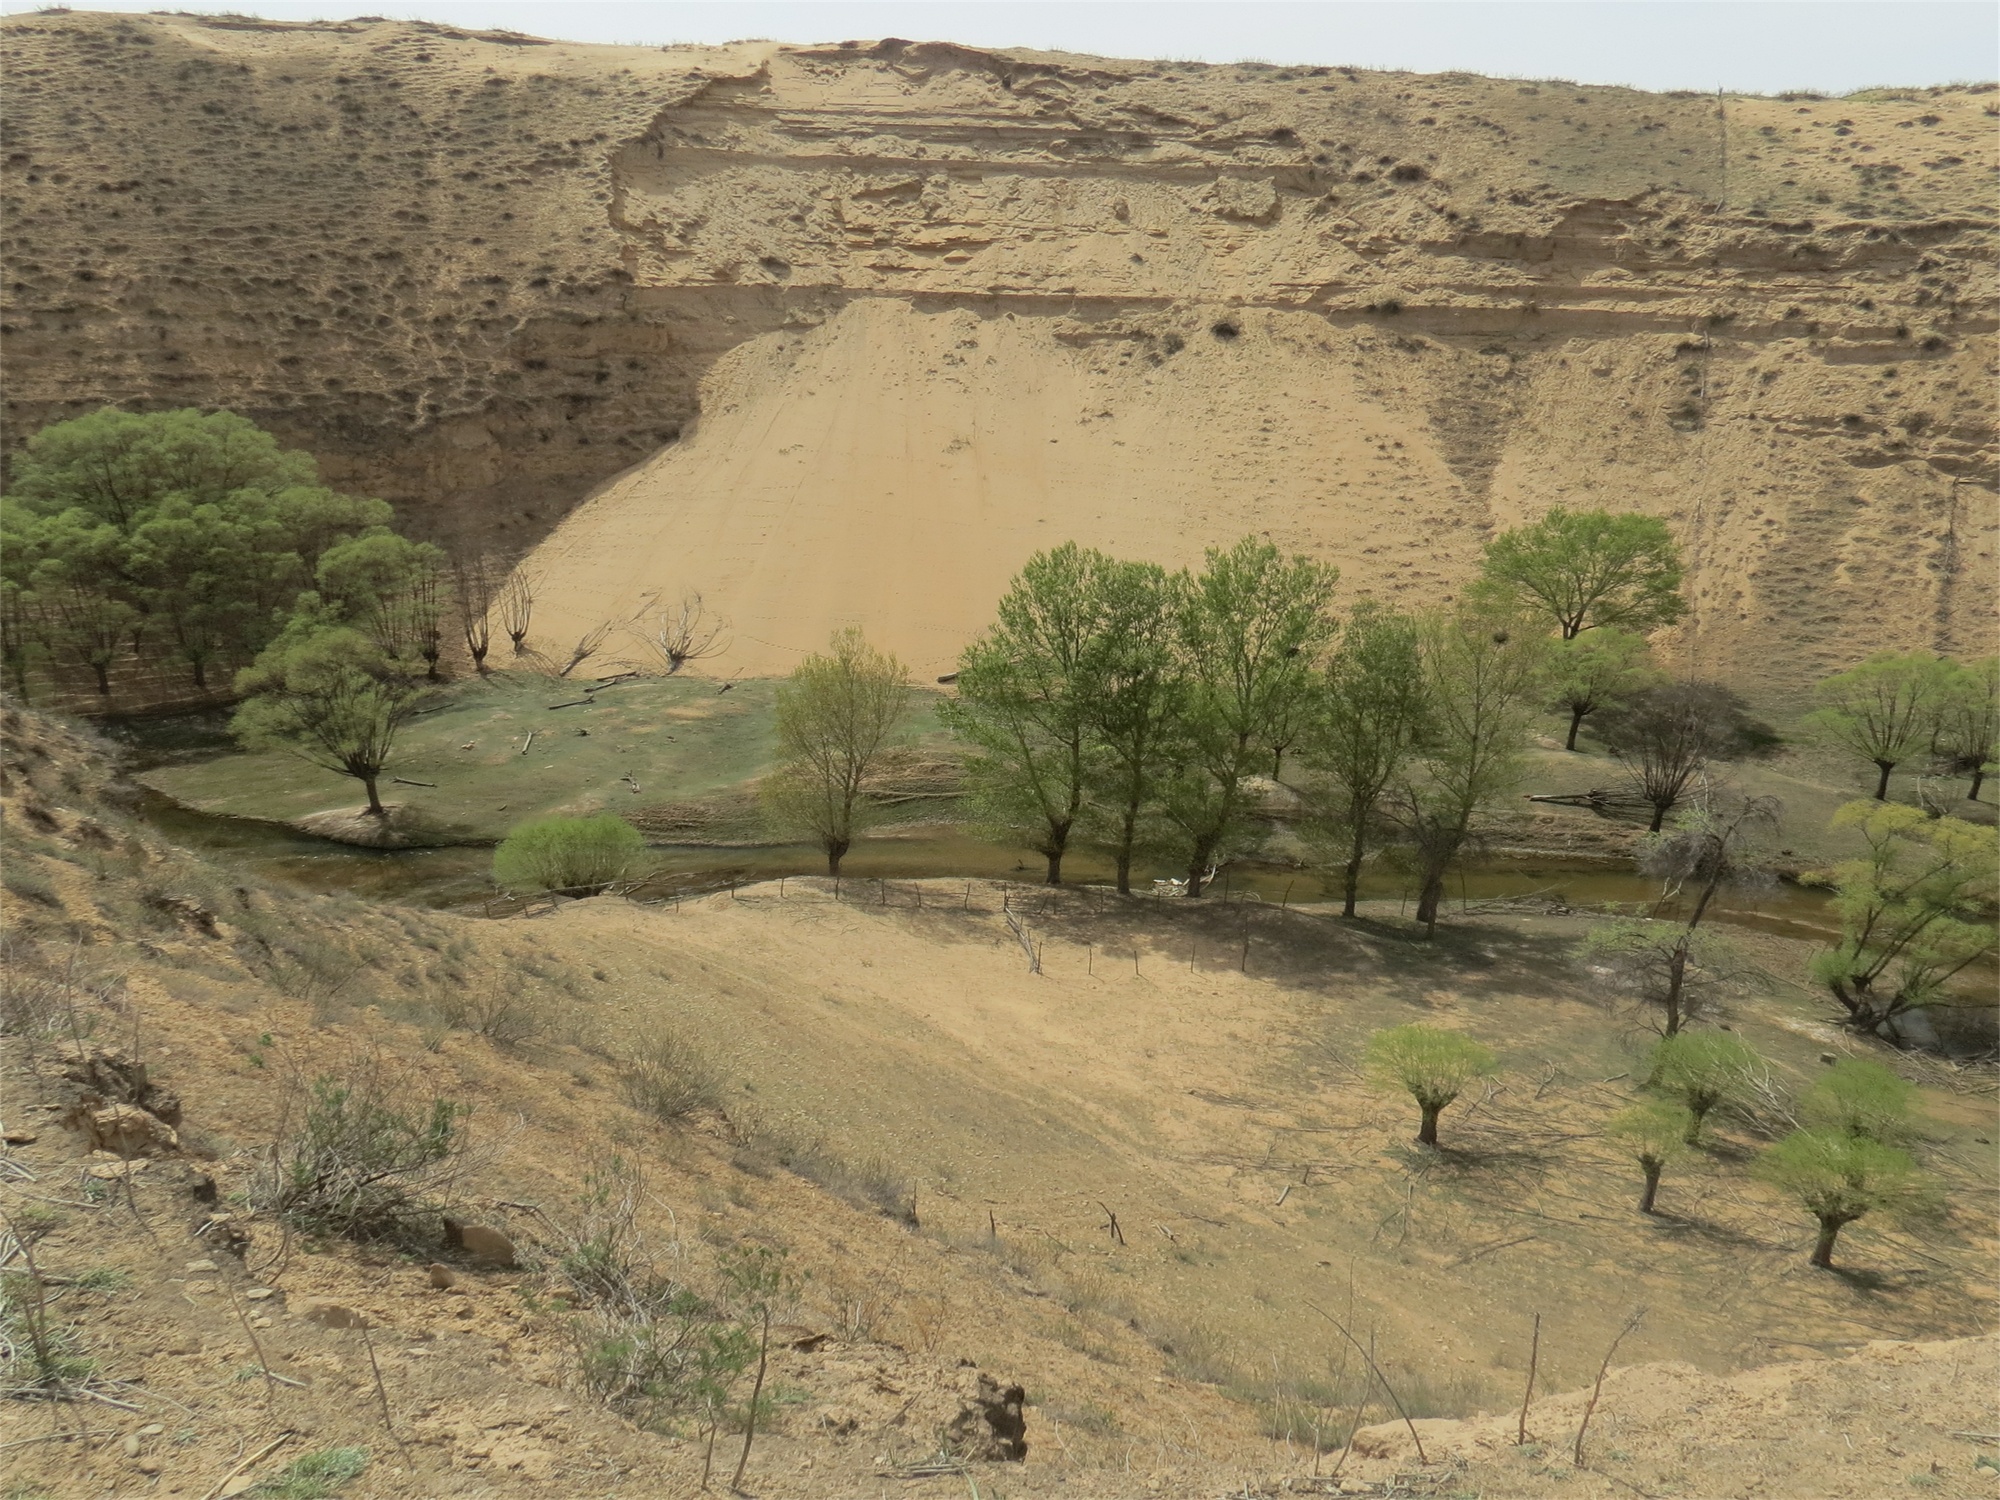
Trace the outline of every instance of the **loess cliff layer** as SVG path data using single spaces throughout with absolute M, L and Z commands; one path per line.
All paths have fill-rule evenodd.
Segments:
M 853 621 L 923 669 L 944 671 L 1029 552 L 1067 538 L 1177 563 L 1250 530 L 1337 562 L 1353 589 L 1425 601 L 1451 594 L 1492 532 L 1557 502 L 1643 509 L 1671 519 L 1691 557 L 1693 613 L 1668 644 L 1683 665 L 1786 698 L 1814 674 L 1885 646 L 1990 651 L 1997 505 L 1993 394 L 1996 98 L 1986 86 L 1775 98 L 1675 95 L 1452 75 L 1115 61 L 889 41 L 808 47 L 601 48 L 379 20 L 290 26 L 243 19 L 50 13 L 7 20 L 6 440 L 99 404 L 233 406 L 316 453 L 335 482 L 390 497 L 417 529 L 532 553 L 550 642 L 696 588 L 735 625 L 726 671 L 778 671 Z

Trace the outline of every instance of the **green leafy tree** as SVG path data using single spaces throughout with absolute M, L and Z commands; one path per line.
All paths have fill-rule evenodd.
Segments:
M 1326 823 L 1344 845 L 1343 915 L 1355 916 L 1360 876 L 1385 793 L 1408 763 L 1427 728 L 1423 659 L 1416 622 L 1392 609 L 1364 600 L 1347 620 L 1318 688 L 1317 710 L 1307 743 L 1306 762 L 1327 778 Z
M 1419 1105 L 1421 1119 L 1418 1141 L 1436 1147 L 1439 1115 L 1475 1080 L 1496 1072 L 1498 1063 L 1491 1049 L 1459 1033 L 1417 1023 L 1378 1031 L 1369 1040 L 1367 1052 L 1368 1071 L 1379 1083 L 1408 1091 Z
M 1763 1059 L 1732 1033 L 1716 1031 L 1684 1032 L 1657 1042 L 1651 1053 L 1647 1085 L 1678 1100 L 1688 1115 L 1687 1142 L 1696 1142 L 1708 1116 L 1723 1104 L 1746 1102 L 1752 1095 Z
M 1955 671 L 1948 662 L 1921 651 L 1906 653 L 1884 652 L 1821 682 L 1813 692 L 1819 707 L 1805 718 L 1808 726 L 1827 742 L 1875 765 L 1879 773 L 1874 799 L 1886 800 L 1892 770 L 1932 741 L 1939 714 L 1950 699 Z
M 1095 753 L 1087 759 L 1086 835 L 1113 856 L 1118 892 L 1129 895 L 1133 860 L 1144 836 L 1145 821 L 1157 804 L 1163 779 L 1169 774 L 1176 727 L 1181 721 L 1188 691 L 1185 663 L 1177 648 L 1175 628 L 1189 579 L 1184 573 L 1168 574 L 1156 564 L 1112 561 L 1099 575 L 1106 637 L 1097 696 L 1089 711 Z
M 1809 1128 L 1871 1139 L 1887 1145 L 1902 1145 L 1914 1132 L 1915 1086 L 1878 1061 L 1850 1058 L 1839 1061 L 1821 1075 L 1800 1100 L 1800 1114 Z
M 1187 862 L 1187 895 L 1199 896 L 1213 867 L 1226 852 L 1249 805 L 1249 781 L 1256 773 L 1279 725 L 1289 719 L 1310 687 L 1313 663 L 1333 633 L 1329 607 L 1337 570 L 1299 555 L 1285 559 L 1274 545 L 1248 536 L 1228 550 L 1209 549 L 1204 568 L 1184 594 L 1179 643 L 1188 669 L 1187 700 L 1164 797 L 1164 813 L 1179 831 Z
M 394 533 L 376 529 L 338 543 L 324 553 L 316 570 L 320 594 L 392 659 L 423 660 L 428 678 L 437 679 L 442 647 L 447 570 L 446 554 L 432 544 L 413 542 Z
M 1803 1130 L 1791 1134 L 1768 1148 L 1755 1164 L 1756 1175 L 1795 1198 L 1818 1220 L 1819 1232 L 1809 1263 L 1830 1270 L 1836 1241 L 1844 1226 L 1872 1212 L 1893 1212 L 1921 1204 L 1930 1185 L 1907 1151 L 1842 1131 Z
M 966 771 L 975 804 L 990 823 L 1022 837 L 1047 860 L 1047 884 L 1060 885 L 1062 860 L 1084 809 L 1095 738 L 1095 718 L 1106 689 L 1111 643 L 1103 580 L 1116 563 L 1104 555 L 1069 543 L 1031 558 L 999 602 L 997 623 L 962 653 L 957 676 L 958 696 L 940 709 L 945 722 L 976 749 Z
M 1564 748 L 1576 751 L 1578 734 L 1587 715 L 1658 683 L 1661 675 L 1652 662 L 1649 647 L 1641 636 L 1611 626 L 1563 639 L 1552 654 L 1551 679 L 1554 703 L 1571 716 Z
M 512 829 L 495 851 L 494 870 L 496 882 L 514 891 L 536 891 L 578 896 L 595 896 L 626 876 L 645 848 L 642 836 L 631 824 L 608 812 L 585 817 L 551 817 L 523 822 Z
M 1665 1167 L 1687 1153 L 1693 1122 L 1682 1105 L 1655 1100 L 1624 1110 L 1609 1121 L 1606 1133 L 1635 1159 L 1641 1167 L 1644 1183 L 1638 1209 L 1645 1214 L 1654 1214 L 1659 1183 Z
M 186 666 L 196 687 L 205 689 L 217 664 L 242 662 L 271 642 L 323 551 L 348 536 L 387 524 L 391 513 L 383 502 L 336 495 L 318 484 L 309 455 L 282 450 L 270 436 L 235 414 L 183 411 L 137 415 L 109 409 L 44 429 L 29 440 L 14 464 L 0 577 L 16 589 L 23 615 L 44 622 L 52 661 L 73 662 L 90 670 L 101 697 L 109 697 L 111 674 L 122 659 L 168 653 Z
M 1947 1001 L 1950 981 L 1996 947 L 1996 933 L 1991 917 L 1996 891 L 1996 831 L 1950 817 L 1931 818 L 1918 808 L 1859 800 L 1841 807 L 1832 822 L 1835 830 L 1855 830 L 1867 852 L 1812 878 L 1831 889 L 1842 929 L 1839 943 L 1813 960 L 1812 973 L 1842 1005 L 1851 1028 L 1893 1041 L 1904 1041 L 1905 1015 Z
M 1470 841 L 1477 814 L 1519 784 L 1535 711 L 1544 695 L 1547 640 L 1512 621 L 1468 613 L 1437 612 L 1420 620 L 1419 641 L 1426 714 L 1424 735 L 1388 806 L 1412 843 L 1420 885 L 1416 919 L 1434 930 L 1447 874 Z
M 281 748 L 315 765 L 361 781 L 367 793 L 368 813 L 380 819 L 388 815 L 378 796 L 378 782 L 388 765 L 399 731 L 416 710 L 419 692 L 402 665 L 385 655 L 375 643 L 350 628 L 325 626 L 301 617 L 237 677 L 236 686 L 244 700 L 233 717 L 231 730 L 246 749 Z
M 1616 626 L 1642 634 L 1677 620 L 1686 608 L 1678 592 L 1685 570 L 1668 526 L 1657 518 L 1600 511 L 1571 512 L 1558 505 L 1532 524 L 1502 534 L 1487 546 L 1477 591 L 1504 609 L 1529 611 L 1551 619 L 1565 641 L 1594 628 Z
M 1995 767 L 1996 743 L 2000 743 L 2000 657 L 1989 657 L 1961 666 L 1953 665 L 1941 693 L 1934 733 L 1933 751 L 1950 772 L 1971 777 L 1966 799 L 1977 801 L 1985 778 Z
M 858 629 L 849 628 L 833 635 L 829 653 L 807 657 L 778 690 L 776 712 L 779 767 L 762 785 L 766 806 L 779 824 L 811 835 L 826 851 L 829 875 L 838 876 L 840 864 L 868 810 L 863 798 L 863 784 L 908 708 L 907 670 L 895 657 L 869 646 Z
M 1668 815 L 1707 779 L 1712 764 L 1762 754 L 1778 741 L 1774 732 L 1751 717 L 1741 696 L 1717 683 L 1670 682 L 1640 691 L 1598 711 L 1591 730 L 1624 768 L 1638 796 L 1652 807 L 1650 832 L 1660 832 Z

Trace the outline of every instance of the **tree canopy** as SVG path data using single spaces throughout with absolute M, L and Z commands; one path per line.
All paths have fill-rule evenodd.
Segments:
M 857 628 L 836 632 L 826 653 L 806 657 L 778 690 L 776 719 L 779 765 L 762 787 L 767 808 L 779 824 L 811 836 L 826 852 L 829 875 L 838 876 L 840 865 L 868 811 L 862 788 L 908 704 L 907 671 L 895 657 L 871 647 Z
M 1641 634 L 1676 621 L 1686 609 L 1678 591 L 1685 571 L 1675 541 L 1663 520 L 1634 514 L 1615 515 L 1601 510 L 1572 512 L 1558 505 L 1532 524 L 1499 535 L 1486 547 L 1478 591 L 1506 608 L 1540 614 L 1554 623 L 1565 641 L 1591 629 L 1616 626 Z
M 1932 740 L 1939 717 L 1954 686 L 1952 665 L 1928 652 L 1883 652 L 1820 682 L 1813 693 L 1819 707 L 1806 718 L 1806 724 L 1827 742 L 1873 764 L 1879 773 L 1874 795 L 1877 801 L 1886 799 L 1892 770 Z

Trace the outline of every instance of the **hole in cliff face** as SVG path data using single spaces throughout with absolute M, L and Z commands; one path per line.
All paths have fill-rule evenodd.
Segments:
M 1178 353 L 1185 345 L 1184 339 L 1178 333 L 1170 332 L 1161 337 L 1161 346 L 1165 354 L 1170 355 Z
M 1234 340 L 1240 335 L 1241 329 L 1236 323 L 1228 320 L 1223 320 L 1214 324 L 1211 329 L 1212 334 L 1217 338 L 1224 341 Z
M 1396 165 L 1389 173 L 1390 179 L 1402 183 L 1410 183 L 1425 180 L 1429 175 L 1427 170 L 1419 164 L 1406 162 Z

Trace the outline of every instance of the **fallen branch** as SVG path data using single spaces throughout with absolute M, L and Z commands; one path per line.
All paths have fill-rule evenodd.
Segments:
M 1634 1311 L 1614 1339 L 1603 1360 L 1583 1415 L 1575 1441 L 1573 1453 L 1574 1466 L 1584 1468 L 1584 1445 L 1586 1432 L 1600 1395 L 1602 1386 L 1612 1359 L 1623 1340 L 1638 1327 L 1648 1309 L 1642 1306 Z
M 216 1500 L 235 1477 L 267 1456 L 290 1439 L 294 1435 L 288 1430 L 255 1453 L 239 1461 L 215 1483 L 202 1500 Z
M 400 777 L 391 777 L 392 783 L 417 787 L 436 789 L 437 784 L 408 779 Z
M 1345 1327 L 1340 1321 L 1311 1301 L 1304 1304 L 1332 1324 L 1362 1357 L 1393 1402 L 1411 1434 L 1420 1464 L 1428 1465 L 1428 1460 L 1419 1435 L 1405 1407 L 1384 1376 L 1372 1355 Z

